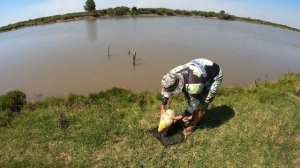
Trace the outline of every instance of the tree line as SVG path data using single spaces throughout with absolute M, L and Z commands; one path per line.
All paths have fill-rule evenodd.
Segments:
M 123 6 L 112 8 L 97 10 L 91 10 L 90 7 L 94 5 L 92 4 L 88 5 L 85 5 L 84 8 L 87 12 L 80 12 L 72 13 L 61 15 L 57 15 L 45 17 L 34 19 L 29 19 L 29 20 L 7 25 L 0 28 L 0 32 L 16 29 L 18 28 L 32 26 L 53 23 L 61 21 L 66 21 L 78 18 L 91 17 L 114 16 L 132 16 L 151 15 L 182 16 L 192 16 L 211 17 L 215 17 L 226 20 L 234 20 L 234 16 L 225 13 L 221 13 L 197 11 L 175 10 L 163 8 L 140 8 L 134 7 L 130 8 Z
M 51 16 L 38 18 L 7 25 L 0 28 L 0 32 L 12 30 L 23 27 L 25 27 L 53 23 L 64 21 L 68 21 L 80 18 L 84 19 L 85 18 L 89 17 L 122 16 L 147 16 L 151 15 L 168 16 L 195 16 L 207 18 L 215 18 L 223 20 L 230 20 L 228 21 L 236 20 L 250 22 L 260 24 L 270 25 L 276 27 L 287 29 L 295 31 L 300 31 L 299 29 L 294 28 L 284 25 L 268 22 L 256 19 L 246 18 L 242 17 L 238 17 L 227 13 L 223 10 L 219 12 L 207 11 L 198 11 L 194 10 L 190 11 L 176 9 L 176 10 L 164 8 L 141 8 L 133 7 L 131 8 L 123 6 L 112 8 L 97 10 L 95 4 L 89 1 L 93 0 L 87 0 L 84 8 L 87 12 L 67 13 L 69 14 Z

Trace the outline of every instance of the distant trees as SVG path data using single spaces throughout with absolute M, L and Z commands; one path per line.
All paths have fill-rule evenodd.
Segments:
M 93 0 L 86 0 L 86 4 L 85 4 L 84 8 L 87 12 L 68 13 L 63 15 L 57 15 L 45 17 L 33 19 L 27 21 L 23 21 L 16 23 L 7 25 L 7 26 L 0 27 L 0 33 L 2 32 L 30 26 L 46 24 L 50 23 L 54 23 L 67 20 L 72 20 L 76 18 L 84 17 L 89 16 L 99 17 L 106 16 L 134 16 L 151 15 L 174 16 L 195 16 L 207 18 L 216 18 L 224 20 L 239 20 L 261 24 L 269 25 L 294 31 L 300 32 L 300 30 L 298 29 L 287 26 L 264 21 L 256 19 L 247 18 L 231 15 L 222 10 L 218 12 L 208 11 L 200 11 L 192 10 L 194 11 L 181 10 L 177 10 L 162 8 L 140 8 L 134 7 L 130 8 L 122 6 L 120 7 L 96 10 L 96 6 Z
M 224 10 L 221 10 L 218 15 L 217 17 L 220 19 L 225 20 L 234 20 L 234 16 L 232 15 L 226 14 Z
M 96 6 L 94 0 L 87 0 L 84 7 L 85 11 L 90 12 L 95 12 L 96 8 Z
M 114 11 L 114 15 L 116 16 L 120 16 L 129 15 L 130 13 L 130 9 L 128 7 L 120 6 L 122 7 L 117 7 L 113 9 Z
M 139 8 L 138 11 L 138 13 L 143 15 L 152 14 L 163 15 L 167 15 L 171 16 L 175 15 L 174 10 L 170 9 L 162 8 Z
M 139 14 L 138 11 L 137 7 L 132 7 L 131 11 L 131 15 L 138 15 Z

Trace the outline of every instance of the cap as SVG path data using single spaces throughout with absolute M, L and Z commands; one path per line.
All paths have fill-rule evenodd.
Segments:
M 182 90 L 184 85 L 184 80 L 182 74 L 176 73 L 177 74 L 171 73 L 167 73 L 169 74 L 164 75 L 161 82 L 162 90 L 161 89 L 161 94 L 165 97 L 169 98 L 171 96 L 179 94 Z

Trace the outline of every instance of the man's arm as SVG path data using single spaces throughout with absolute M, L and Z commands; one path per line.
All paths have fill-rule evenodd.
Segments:
M 174 124 L 181 120 L 186 116 L 183 115 L 180 115 L 170 118 L 173 119 L 173 124 Z
M 185 138 L 192 133 L 200 120 L 202 120 L 203 116 L 205 115 L 205 111 L 199 110 L 198 110 L 194 112 L 193 115 L 193 120 L 189 126 L 190 127 L 187 127 L 184 131 Z
M 160 116 L 162 116 L 166 111 L 166 105 L 161 105 Z
M 166 106 L 168 102 L 168 99 L 170 98 L 163 97 L 162 99 L 162 103 L 160 112 L 160 116 L 162 116 L 166 111 Z
M 221 71 L 218 76 L 215 77 L 214 81 L 211 86 L 208 94 L 206 98 L 205 99 L 205 103 L 209 104 L 210 103 L 214 100 L 216 94 L 222 82 L 223 77 L 221 69 L 220 71 Z

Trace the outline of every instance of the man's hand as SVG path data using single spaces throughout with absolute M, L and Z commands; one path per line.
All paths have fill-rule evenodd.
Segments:
M 162 115 L 167 111 L 163 109 L 162 108 L 159 114 L 160 114 L 160 117 L 162 117 Z
M 184 116 L 183 115 L 180 115 L 170 118 L 173 119 L 173 123 L 176 123 L 184 118 Z
M 166 111 L 166 107 L 167 106 L 163 105 L 161 107 L 160 113 L 160 117 L 162 117 L 162 116 Z

